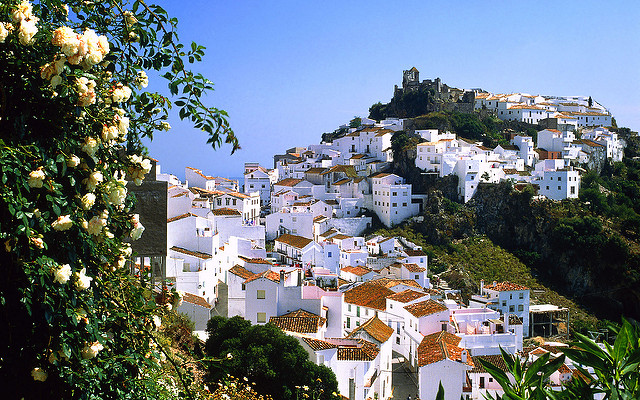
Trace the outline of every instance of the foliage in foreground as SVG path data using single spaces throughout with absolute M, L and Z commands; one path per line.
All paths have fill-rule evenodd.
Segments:
M 189 118 L 195 126 L 209 133 L 209 142 L 216 146 L 225 141 L 235 149 L 239 146 L 228 125 L 225 112 L 203 105 L 200 98 L 213 87 L 208 80 L 185 69 L 185 63 L 202 60 L 203 48 L 194 43 L 186 50 L 176 37 L 177 20 L 171 19 L 162 8 L 139 0 L 77 1 L 42 0 L 37 2 L 10 0 L 0 3 L 0 266 L 3 272 L 0 284 L 0 379 L 4 398 L 119 398 L 192 397 L 187 376 L 157 335 L 156 329 L 178 296 L 166 292 L 157 303 L 150 291 L 125 268 L 131 253 L 130 241 L 139 238 L 144 229 L 133 209 L 136 200 L 127 190 L 128 181 L 139 185 L 151 168 L 140 139 L 170 128 L 166 120 L 172 103 L 161 94 L 146 91 L 149 70 L 163 70 L 172 94 L 181 96 L 176 102 L 181 118 Z M 157 379 L 164 357 L 171 367 L 175 390 L 168 390 L 167 380 Z
M 533 364 L 502 351 L 502 356 L 508 368 L 508 373 L 486 361 L 480 360 L 483 366 L 503 388 L 505 394 L 500 398 L 512 400 L 543 399 L 564 399 L 568 400 L 591 399 L 595 396 L 604 396 L 604 399 L 637 399 L 640 395 L 640 327 L 637 322 L 623 319 L 622 327 L 610 325 L 610 329 L 616 338 L 613 345 L 605 342 L 600 345 L 584 335 L 577 334 L 577 340 L 568 348 L 563 350 L 564 355 L 551 360 L 548 353 L 539 358 Z M 551 390 L 548 385 L 548 378 L 565 360 L 565 356 L 577 364 L 577 371 L 569 382 L 559 390 Z
M 316 365 L 308 359 L 308 354 L 295 338 L 285 334 L 278 328 L 271 324 L 261 325 L 254 325 L 238 316 L 230 318 L 215 316 L 208 323 L 207 330 L 209 337 L 205 346 L 206 354 L 211 357 L 227 359 L 222 370 L 216 366 L 211 368 L 209 378 L 212 383 L 226 379 L 226 374 L 236 377 L 242 377 L 253 383 L 257 392 L 279 399 L 295 399 L 297 395 L 303 396 L 304 387 L 317 395 L 317 399 L 333 399 L 338 385 L 334 374 L 328 367 Z

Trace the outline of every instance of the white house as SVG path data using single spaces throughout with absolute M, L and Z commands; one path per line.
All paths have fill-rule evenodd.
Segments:
M 220 177 L 203 175 L 202 170 L 190 167 L 185 167 L 185 178 L 189 187 L 196 187 L 211 191 L 216 190 L 220 190 L 239 191 L 238 181 Z
M 274 248 L 274 252 L 277 253 L 283 263 L 290 265 L 296 264 L 304 267 L 311 266 L 321 266 L 320 263 L 324 258 L 321 251 L 321 247 L 312 239 L 292 234 L 284 234 L 275 239 Z
M 472 295 L 469 301 L 469 307 L 487 307 L 499 311 L 504 315 L 515 315 L 523 322 L 523 335 L 528 336 L 529 332 L 529 314 L 530 290 L 525 286 L 504 281 L 499 283 L 495 281 L 491 284 L 485 286 L 483 279 L 480 284 L 480 295 Z
M 260 195 L 260 205 L 265 206 L 270 202 L 271 190 L 272 184 L 277 182 L 277 170 L 269 170 L 255 163 L 245 163 L 244 184 L 244 193 L 247 194 L 258 191 Z
M 359 327 L 353 330 L 346 338 L 358 338 L 366 340 L 375 344 L 380 350 L 379 355 L 380 369 L 377 374 L 377 377 L 373 380 L 374 390 L 374 399 L 377 392 L 379 399 L 387 399 L 391 397 L 392 393 L 392 341 L 393 329 L 380 320 L 377 316 L 373 316 L 367 321 Z
M 418 347 L 418 375 L 419 397 L 423 399 L 435 399 L 440 384 L 442 384 L 446 400 L 459 400 L 464 392 L 472 390 L 467 385 L 467 371 L 472 370 L 473 362 L 466 349 L 459 348 L 460 338 L 450 333 L 442 331 L 425 336 Z
M 540 185 L 539 194 L 553 200 L 561 200 L 571 198 L 578 198 L 578 196 L 580 185 L 580 176 L 579 171 L 573 169 L 573 167 L 569 167 L 550 171 L 543 171 L 541 178 L 537 183 Z
M 318 315 L 302 309 L 297 310 L 278 316 L 271 316 L 268 322 L 276 326 L 286 333 L 296 336 L 305 336 L 322 340 L 326 331 L 326 319 Z
M 523 338 L 522 325 L 518 324 L 509 325 L 509 318 L 501 318 L 499 311 L 494 310 L 487 308 L 460 308 L 451 310 L 451 318 L 452 324 L 455 328 L 455 334 L 462 338 L 460 346 L 468 350 L 471 355 L 497 355 L 501 353 L 500 347 L 512 355 L 523 349 Z
M 245 221 L 256 222 L 260 215 L 260 193 L 257 191 L 246 194 L 237 192 L 233 192 L 216 192 L 213 205 L 213 209 L 224 208 L 229 208 L 237 210 L 241 213 L 242 217 Z
M 266 216 L 266 236 L 267 240 L 272 240 L 283 234 L 288 233 L 309 238 L 313 238 L 313 226 L 314 214 L 311 212 L 297 212 L 279 211 Z
M 340 268 L 340 277 L 345 280 L 351 282 L 364 282 L 373 279 L 376 275 L 376 273 L 368 268 L 361 266 L 346 266 Z
M 406 219 L 418 214 L 419 209 L 419 205 L 411 203 L 412 191 L 412 186 L 409 184 L 404 184 L 404 178 L 394 174 L 384 173 L 380 173 L 371 176 L 372 190 L 373 210 L 384 225 L 390 227 L 399 223 Z
M 304 337 L 299 338 L 302 345 L 308 352 L 312 361 L 319 365 L 325 365 L 333 371 L 338 381 L 338 389 L 340 393 L 348 393 L 350 399 L 359 400 L 372 399 L 377 397 L 385 399 L 389 397 L 390 393 L 377 393 L 376 388 L 381 386 L 375 384 L 381 371 L 380 350 L 375 344 L 363 339 L 329 338 L 321 340 Z M 384 391 L 389 386 L 385 385 L 381 385 Z
M 204 298 L 188 292 L 184 292 L 182 295 L 182 303 L 176 308 L 176 312 L 184 314 L 188 316 L 190 320 L 194 322 L 194 331 L 202 331 L 206 330 L 208 320 L 211 318 L 210 312 L 212 307 Z

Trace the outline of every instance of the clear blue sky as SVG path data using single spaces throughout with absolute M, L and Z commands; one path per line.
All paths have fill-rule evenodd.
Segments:
M 397 1 L 262 1 L 158 0 L 171 15 L 179 19 L 180 39 L 187 43 L 194 41 L 207 47 L 205 60 L 195 68 L 215 83 L 216 91 L 206 100 L 229 113 L 231 124 L 243 147 L 231 157 L 229 146 L 213 151 L 206 143 L 206 135 L 173 117 L 170 121 L 173 128 L 169 133 L 159 132 L 149 146 L 151 155 L 160 160 L 163 172 L 171 172 L 184 179 L 184 166 L 200 168 L 209 174 L 231 177 L 241 177 L 244 162 L 257 161 L 272 168 L 272 156 L 291 147 L 319 143 L 322 132 L 332 131 L 355 116 L 367 116 L 370 104 L 390 101 L 395 83 L 401 85 L 402 70 L 416 66 L 422 80 L 439 77 L 448 85 L 461 88 L 481 88 L 494 93 L 515 92 L 548 95 L 590 95 L 610 110 L 620 126 L 640 130 L 640 3 L 636 1 L 603 2 L 599 1 Z

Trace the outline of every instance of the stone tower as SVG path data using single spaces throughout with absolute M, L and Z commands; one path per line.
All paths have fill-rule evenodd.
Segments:
M 408 88 L 406 87 L 414 85 L 418 83 L 419 83 L 419 71 L 414 67 L 413 67 L 409 70 L 404 70 L 403 73 L 403 88 Z

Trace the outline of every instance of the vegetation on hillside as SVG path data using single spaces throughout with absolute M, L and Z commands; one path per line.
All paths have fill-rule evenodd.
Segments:
M 334 373 L 325 365 L 317 365 L 309 359 L 309 355 L 295 338 L 284 333 L 274 325 L 254 325 L 240 317 L 225 318 L 217 316 L 208 321 L 207 331 L 209 335 L 205 348 L 206 354 L 211 357 L 228 359 L 223 370 L 215 366 L 209 370 L 209 379 L 214 383 L 225 378 L 227 374 L 248 379 L 259 393 L 266 394 L 278 399 L 289 400 L 303 396 L 299 389 L 305 387 L 316 395 L 318 399 L 333 399 L 338 385 Z

